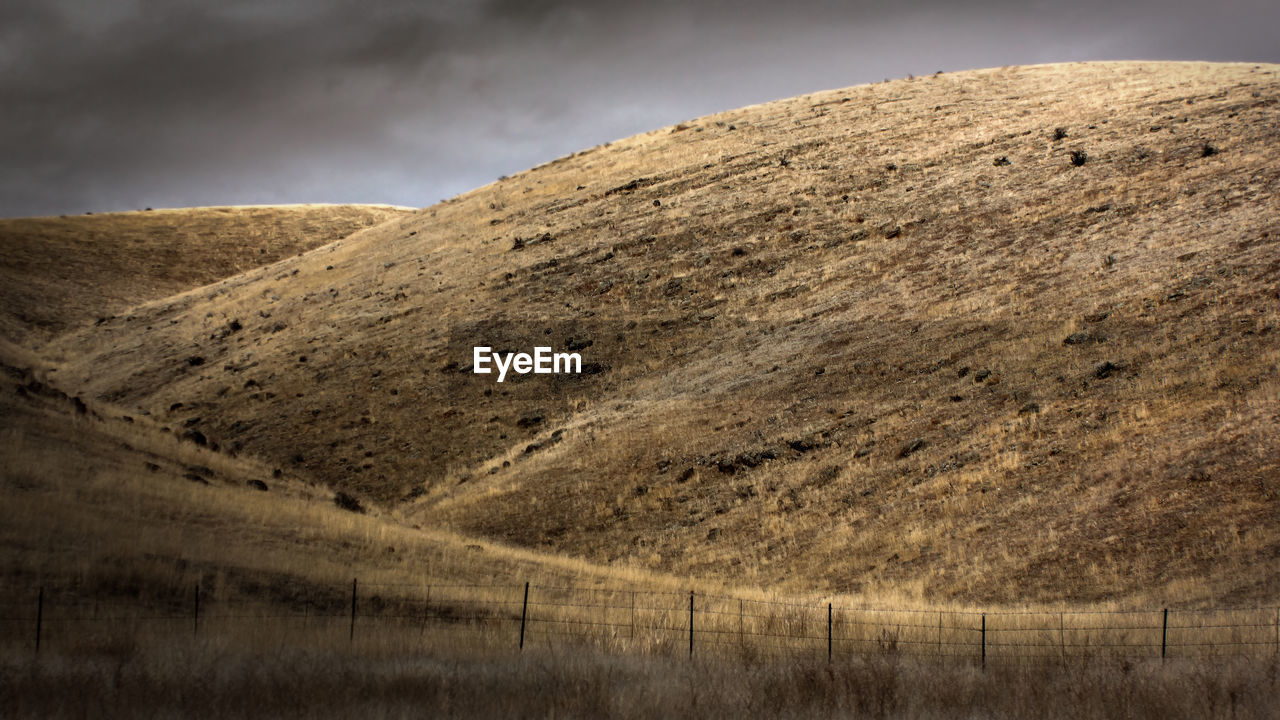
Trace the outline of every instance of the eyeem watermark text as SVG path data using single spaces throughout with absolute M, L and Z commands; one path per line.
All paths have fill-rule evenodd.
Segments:
M 580 374 L 582 370 L 582 359 L 579 353 L 553 353 L 550 347 L 535 347 L 533 354 L 492 352 L 490 347 L 484 346 L 473 347 L 473 373 L 478 374 L 488 374 L 492 373 L 491 364 L 497 368 L 498 376 L 497 381 L 502 383 L 509 370 L 520 374 Z

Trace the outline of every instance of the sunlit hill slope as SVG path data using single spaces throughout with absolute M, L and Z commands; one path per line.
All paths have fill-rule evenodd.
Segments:
M 1272 596 L 1280 589 L 1278 303 L 1280 239 L 1280 79 L 1275 66 L 1107 62 L 942 74 L 809 95 L 709 116 L 562 158 L 414 214 L 399 214 L 299 255 L 277 252 L 272 263 L 76 325 L 38 345 L 51 382 L 71 394 L 135 411 L 161 427 L 354 496 L 403 522 L 576 557 L 772 586 L 998 601 L 1164 596 L 1237 600 Z M 582 353 L 584 374 L 497 378 L 469 372 L 474 345 L 525 351 L 539 344 Z

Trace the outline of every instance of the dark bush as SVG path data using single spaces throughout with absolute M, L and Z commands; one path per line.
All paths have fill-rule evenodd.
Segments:
M 905 444 L 899 451 L 898 456 L 900 458 L 905 458 L 920 450 L 925 447 L 926 441 L 922 438 L 916 438 Z
M 343 491 L 338 491 L 334 497 L 334 504 L 341 509 L 357 513 L 364 513 L 365 509 L 357 498 Z
M 1088 154 L 1083 150 L 1074 150 L 1070 152 L 1070 157 L 1072 165 L 1077 167 L 1082 166 L 1088 161 Z
M 1098 379 L 1105 379 L 1111 376 L 1113 372 L 1120 370 L 1119 366 L 1108 360 L 1097 364 L 1094 369 L 1094 376 Z

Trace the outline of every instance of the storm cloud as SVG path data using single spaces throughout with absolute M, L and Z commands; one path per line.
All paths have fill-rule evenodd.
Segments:
M 378 202 L 422 206 L 567 153 L 718 110 L 815 91 L 916 74 L 1016 64 L 1100 59 L 1150 59 L 1276 62 L 1280 54 L 1271 32 L 1280 25 L 1280 9 L 1269 2 L 921 2 L 907 7 L 895 2 L 653 2 L 625 5 L 590 2 L 383 2 L 372 5 L 351 0 L 255 2 L 21 0 L 0 5 L 0 216 L 197 205 L 296 202 Z

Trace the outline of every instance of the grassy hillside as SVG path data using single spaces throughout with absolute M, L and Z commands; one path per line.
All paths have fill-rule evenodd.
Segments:
M 990 602 L 1115 599 L 1242 602 L 1275 595 L 1280 583 L 1277 306 L 1280 278 L 1277 66 L 1115 63 L 1060 65 L 945 74 L 820 93 L 710 116 L 565 157 L 421 212 L 62 335 L 44 349 L 54 383 L 68 392 L 145 414 L 161 427 L 198 429 L 213 445 L 357 495 L 395 520 L 576 558 L 776 587 Z M 472 346 L 579 348 L 589 371 L 578 378 L 470 374 Z
M 303 205 L 297 206 L 219 207 L 0 220 L 0 337 L 36 343 L 82 324 L 107 318 L 132 306 L 193 288 L 314 248 L 380 222 L 407 214 L 408 209 L 367 205 Z
M 114 599 L 140 605 L 185 596 L 193 585 L 200 584 L 209 603 L 254 603 L 288 612 L 330 595 L 339 597 L 355 576 L 365 584 L 398 587 L 419 596 L 430 583 L 510 583 L 514 577 L 546 586 L 601 584 L 659 589 L 690 587 L 686 581 L 627 568 L 611 568 L 493 545 L 441 529 L 406 526 L 373 510 L 356 512 L 338 507 L 328 489 L 255 460 L 199 447 L 157 427 L 150 419 L 65 394 L 19 366 L 24 358 L 7 349 L 0 361 L 0 503 L 6 510 L 0 535 L 0 606 L 26 608 L 41 585 L 110 605 Z M 715 583 L 694 583 L 701 590 L 720 588 Z

